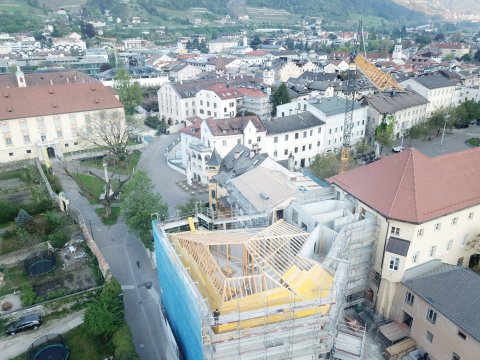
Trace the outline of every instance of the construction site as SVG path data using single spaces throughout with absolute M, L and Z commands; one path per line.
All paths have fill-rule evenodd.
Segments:
M 358 211 L 352 202 L 335 200 L 332 188 L 321 188 L 318 195 L 311 198 L 301 197 L 284 209 L 285 219 L 276 220 L 269 214 L 249 214 L 239 208 L 228 217 L 220 218 L 199 212 L 188 219 L 175 219 L 171 221 L 153 221 L 155 249 L 162 303 L 166 317 L 183 357 L 191 359 L 363 359 L 365 328 L 346 316 L 344 310 L 364 300 L 368 289 L 368 281 L 377 231 L 376 219 Z M 311 230 L 307 228 L 306 223 L 312 223 Z

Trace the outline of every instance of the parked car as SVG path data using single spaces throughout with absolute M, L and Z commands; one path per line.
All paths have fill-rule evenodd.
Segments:
M 396 153 L 400 152 L 404 150 L 404 147 L 402 146 L 394 146 L 396 147 L 392 147 L 392 151 Z
M 7 326 L 6 331 L 7 335 L 13 335 L 19 332 L 31 329 L 37 329 L 43 322 L 42 316 L 35 314 L 31 315 L 23 316 L 16 321 L 11 323 Z

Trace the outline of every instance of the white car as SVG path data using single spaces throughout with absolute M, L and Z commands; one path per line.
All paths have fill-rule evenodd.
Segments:
M 404 150 L 404 147 L 402 146 L 394 146 L 396 147 L 392 147 L 392 151 L 396 153 L 398 153 Z

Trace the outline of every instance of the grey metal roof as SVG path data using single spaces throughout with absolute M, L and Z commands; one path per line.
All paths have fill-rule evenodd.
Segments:
M 331 116 L 343 113 L 345 113 L 346 99 L 338 96 L 333 96 L 335 97 L 322 98 L 320 102 L 310 104 L 322 112 L 327 116 Z M 354 106 L 354 110 L 361 108 L 361 105 L 355 101 Z
M 215 148 L 214 148 L 210 158 L 207 162 L 206 165 L 211 166 L 219 166 L 221 163 L 222 159 L 220 155 L 218 153 Z
M 398 111 L 406 109 L 411 107 L 429 103 L 427 102 L 429 101 L 417 93 L 408 89 L 406 92 L 402 93 L 389 94 L 381 93 L 369 95 L 365 97 L 369 104 L 371 106 L 378 110 L 382 114 L 392 114 Z
M 455 85 L 448 79 L 443 76 L 438 74 L 433 74 L 435 75 L 430 75 L 417 77 L 413 79 L 415 81 L 427 88 L 429 89 L 433 89 L 451 86 Z
M 309 112 L 303 112 L 298 114 L 282 117 L 274 118 L 270 120 L 262 120 L 262 122 L 267 131 L 267 134 L 275 134 L 288 132 L 310 128 L 323 125 L 325 123 L 319 119 Z
M 181 98 L 190 98 L 195 96 L 198 91 L 205 89 L 211 85 L 221 83 L 227 83 L 231 86 L 237 86 L 246 85 L 250 83 L 255 82 L 253 76 L 234 76 L 236 77 L 231 77 L 228 81 L 226 77 L 211 78 L 198 80 L 185 81 L 170 83 L 173 88 L 174 88 Z
M 454 323 L 471 336 L 480 342 L 480 311 L 478 311 L 480 304 L 480 276 L 472 271 L 462 267 L 453 267 L 445 268 L 440 272 L 430 273 L 403 282 L 405 286 L 432 306 L 434 309 Z
M 249 148 L 241 144 L 237 144 L 228 154 L 227 153 L 221 162 L 220 166 L 219 173 L 212 178 L 223 187 L 228 180 L 232 179 L 256 167 L 268 157 L 269 155 L 257 153 L 253 154 Z
M 386 251 L 389 252 L 405 257 L 408 253 L 409 245 L 410 247 L 410 243 L 409 241 L 394 237 L 389 237 L 388 242 L 386 247 Z

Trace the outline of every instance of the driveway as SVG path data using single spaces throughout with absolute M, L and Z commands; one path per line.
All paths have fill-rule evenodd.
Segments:
M 91 224 L 94 239 L 109 265 L 112 273 L 122 286 L 124 292 L 125 318 L 132 332 L 135 347 L 141 359 L 148 360 L 172 359 L 171 349 L 165 335 L 164 320 L 160 309 L 158 281 L 155 270 L 151 267 L 148 255 L 141 241 L 133 234 L 129 233 L 128 229 L 120 216 L 118 223 L 112 226 L 105 226 L 97 216 L 92 205 L 80 194 L 80 190 L 74 180 L 64 173 L 62 162 L 54 161 L 52 166 L 61 183 L 65 193 L 73 205 L 81 211 L 87 224 Z M 141 285 L 148 281 L 152 282 L 153 286 L 149 291 Z M 66 163 L 70 167 L 74 170 L 75 163 Z M 140 263 L 140 269 L 136 264 L 137 259 Z
M 453 129 L 451 134 L 446 133 L 442 145 L 441 142 L 441 135 L 438 137 L 434 137 L 430 140 L 417 139 L 413 140 L 412 145 L 415 148 L 419 150 L 426 155 L 433 157 L 464 150 L 471 148 L 464 142 L 473 137 L 480 137 L 480 126 L 472 125 L 465 129 Z M 384 148 L 383 155 L 387 155 L 392 153 L 391 148 L 392 147 Z M 410 139 L 404 139 L 403 145 L 406 149 L 410 143 Z M 401 140 L 396 141 L 394 146 L 400 145 Z
M 138 167 L 146 171 L 152 180 L 156 192 L 160 193 L 169 206 L 169 215 L 175 216 L 175 207 L 179 204 L 186 203 L 191 196 L 184 192 L 180 187 L 175 184 L 176 180 L 185 180 L 185 175 L 179 173 L 168 166 L 165 156 L 165 151 L 167 146 L 174 141 L 174 139 L 180 136 L 179 134 L 169 134 L 154 138 L 153 142 L 144 150 L 139 161 Z M 199 200 L 208 201 L 208 194 L 196 195 Z
M 36 330 L 31 330 L 17 334 L 13 336 L 5 336 L 0 338 L 0 359 L 10 359 L 26 352 L 33 341 L 40 337 L 48 334 L 59 333 L 63 334 L 83 323 L 84 309 L 67 315 L 60 319 L 51 320 L 46 322 Z

